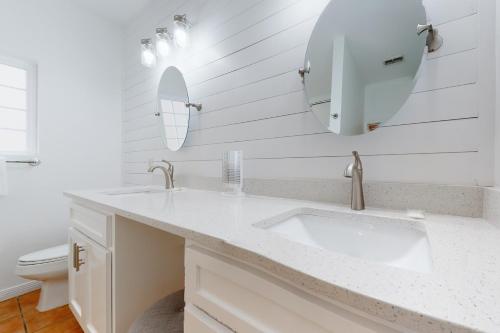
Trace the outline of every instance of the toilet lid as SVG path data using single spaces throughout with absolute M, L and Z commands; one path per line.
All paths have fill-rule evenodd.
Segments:
M 58 246 L 54 247 L 31 253 L 23 256 L 19 258 L 18 262 L 22 265 L 42 263 L 49 262 L 57 261 L 66 260 L 68 255 L 69 249 L 68 244 Z

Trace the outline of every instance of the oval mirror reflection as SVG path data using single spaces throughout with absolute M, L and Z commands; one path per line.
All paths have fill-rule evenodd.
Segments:
M 164 143 L 170 151 L 178 151 L 183 145 L 186 139 L 189 125 L 190 108 L 187 105 L 189 101 L 188 93 L 185 81 L 181 72 L 175 67 L 168 67 L 164 72 L 160 80 L 157 95 L 158 110 L 157 115 L 161 120 L 161 130 Z
M 418 71 L 422 61 L 427 34 L 417 35 L 417 24 L 426 24 L 426 14 L 421 0 L 332 0 L 327 6 L 317 22 L 310 39 L 306 55 L 304 81 L 308 102 L 313 112 L 329 131 L 342 135 L 358 135 L 374 130 L 397 113 L 406 101 L 414 88 Z

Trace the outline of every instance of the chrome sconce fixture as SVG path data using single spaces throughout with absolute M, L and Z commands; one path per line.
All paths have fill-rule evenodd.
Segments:
M 145 39 L 141 39 L 141 61 L 142 65 L 149 68 L 154 66 L 156 63 L 156 54 L 155 56 L 152 40 L 149 38 Z
M 189 32 L 192 26 L 191 22 L 187 19 L 187 15 L 174 15 L 174 32 L 172 33 L 166 28 L 157 28 L 155 34 L 156 38 L 155 43 L 156 47 L 153 46 L 152 38 L 141 39 L 141 61 L 142 65 L 149 68 L 155 66 L 157 61 L 157 57 L 162 58 L 167 57 L 170 53 L 172 45 L 173 44 L 179 48 L 184 48 L 188 46 L 189 42 Z
M 185 104 L 186 108 L 192 107 L 196 109 L 199 113 L 202 109 L 202 104 L 188 103 Z
M 419 36 L 423 33 L 427 31 L 428 33 L 426 40 L 426 45 L 428 49 L 428 52 L 431 53 L 436 51 L 441 47 L 443 43 L 443 39 L 438 33 L 437 29 L 434 29 L 434 28 L 432 24 L 420 25 L 420 23 L 417 27 L 417 35 Z
M 306 74 L 309 74 L 311 70 L 311 65 L 309 61 L 308 60 L 305 66 L 306 67 L 299 68 L 298 72 L 301 78 L 303 83 L 305 82 L 305 78 Z
M 171 48 L 172 35 L 171 34 L 168 30 L 167 28 L 157 28 L 156 31 L 156 51 L 158 56 L 161 57 L 166 57 L 169 55 Z
M 189 43 L 189 31 L 192 25 L 188 20 L 186 14 L 182 14 L 184 15 L 175 15 L 174 18 L 174 40 L 176 45 L 180 48 L 185 48 Z

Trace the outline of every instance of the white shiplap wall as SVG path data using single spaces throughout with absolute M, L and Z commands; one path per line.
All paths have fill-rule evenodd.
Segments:
M 424 0 L 429 19 L 439 30 L 444 39 L 444 46 L 436 53 L 427 56 L 414 92 L 398 115 L 383 128 L 367 135 L 355 137 L 341 137 L 326 132 L 305 105 L 302 83 L 296 71 L 302 66 L 308 39 L 316 21 L 329 0 L 156 0 L 128 26 L 126 34 L 123 88 L 123 144 L 125 184 L 151 184 L 151 176 L 146 172 L 148 160 L 170 159 L 176 166 L 176 174 L 212 177 L 220 176 L 220 161 L 223 150 L 242 149 L 245 155 L 245 176 L 249 178 L 342 178 L 343 171 L 352 150 L 357 149 L 363 156 L 367 181 L 384 181 L 491 185 L 493 181 L 493 134 L 494 91 L 489 88 L 494 77 L 494 0 Z M 192 116 L 186 146 L 178 152 L 170 152 L 163 147 L 157 122 L 154 116 L 156 86 L 163 69 L 170 65 L 176 65 L 184 72 L 191 100 L 203 104 L 203 111 Z M 174 55 L 152 70 L 140 66 L 139 38 L 152 36 L 156 27 L 163 26 L 172 27 L 172 16 L 177 13 L 187 13 L 194 23 L 191 47 Z

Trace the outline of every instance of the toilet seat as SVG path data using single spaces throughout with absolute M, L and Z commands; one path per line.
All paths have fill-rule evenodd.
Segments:
M 67 244 L 62 245 L 34 252 L 20 257 L 18 261 L 18 265 L 29 265 L 46 263 L 59 261 L 66 260 L 69 252 L 69 248 Z
M 67 276 L 68 254 L 69 249 L 67 244 L 50 248 L 25 255 L 19 258 L 16 268 L 16 274 L 21 277 L 28 279 L 42 280 L 62 278 Z
M 63 259 L 58 261 L 46 262 L 38 264 L 24 265 L 16 265 L 16 274 L 21 277 L 26 279 L 39 280 L 43 281 L 44 280 L 61 278 L 65 278 L 67 275 L 68 266 L 67 259 Z

